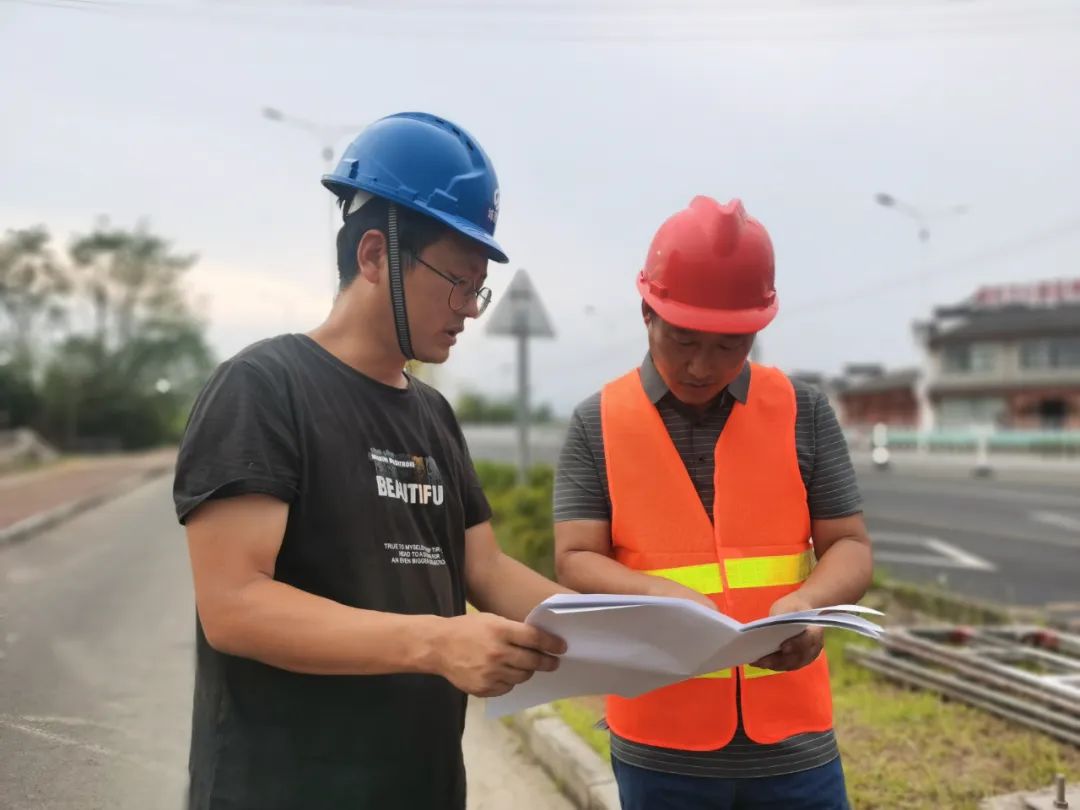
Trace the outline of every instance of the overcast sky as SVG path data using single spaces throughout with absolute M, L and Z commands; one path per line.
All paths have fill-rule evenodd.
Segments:
M 1080 276 L 1080 9 L 1073 2 L 982 2 L 978 0 L 818 2 L 484 2 L 186 3 L 179 0 L 0 0 L 0 227 L 46 224 L 60 237 L 89 229 L 99 214 L 124 227 L 145 219 L 179 249 L 201 255 L 189 281 L 222 358 L 266 335 L 310 329 L 325 316 L 332 288 L 329 194 L 320 187 L 322 141 L 310 132 L 262 118 L 263 105 L 350 131 L 391 112 L 424 109 L 469 128 L 495 161 L 501 183 L 500 239 L 513 263 L 489 268 L 496 299 L 516 268 L 527 269 L 554 320 L 558 338 L 535 346 L 534 397 L 566 413 L 579 400 L 640 359 L 645 345 L 633 282 L 655 228 L 696 194 L 739 199 L 770 230 L 776 249 L 780 315 L 761 337 L 763 360 L 786 369 L 837 371 L 847 361 L 915 364 L 910 322 L 932 304 L 959 301 L 981 284 Z M 511 391 L 513 346 L 483 333 L 483 321 L 471 324 L 440 377 L 448 393 L 467 385 L 496 393 Z M 873 202 L 882 190 L 932 213 L 930 247 L 923 253 L 914 222 Z M 340 133 L 332 142 L 339 154 L 350 138 Z M 956 203 L 971 207 L 964 215 L 946 213 Z

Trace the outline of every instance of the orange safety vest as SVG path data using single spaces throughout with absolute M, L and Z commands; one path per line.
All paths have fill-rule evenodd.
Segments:
M 611 503 L 611 532 L 615 559 L 630 568 L 676 581 L 710 597 L 723 612 L 742 622 L 763 618 L 777 599 L 796 590 L 809 574 L 814 561 L 805 488 L 798 464 L 795 443 L 796 398 L 791 382 L 775 368 L 753 365 L 748 402 L 735 404 L 715 448 L 715 492 L 712 524 L 659 414 L 645 393 L 637 369 L 604 387 L 601 397 L 601 418 Z M 606 710 L 609 728 L 625 739 L 654 746 L 691 751 L 715 750 L 729 744 L 737 727 L 739 707 L 747 736 L 758 743 L 775 743 L 798 733 L 826 731 L 832 727 L 832 707 L 825 653 L 797 672 L 778 672 L 743 666 L 694 678 L 629 699 L 609 695 Z

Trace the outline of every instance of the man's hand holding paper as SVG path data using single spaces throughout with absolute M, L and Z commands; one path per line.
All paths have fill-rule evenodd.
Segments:
M 754 667 L 776 671 L 789 671 L 799 669 L 813 662 L 823 650 L 824 628 L 811 626 L 807 628 L 797 635 L 783 642 L 777 651 L 752 663 Z M 775 602 L 770 611 L 770 617 L 790 613 L 810 610 L 814 607 L 797 591 L 783 597 Z

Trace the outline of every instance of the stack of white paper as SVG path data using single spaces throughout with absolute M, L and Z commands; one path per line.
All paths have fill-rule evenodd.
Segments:
M 680 598 L 600 594 L 587 595 L 559 594 L 546 599 L 531 612 L 525 621 L 563 638 L 569 645 L 556 672 L 539 672 L 506 695 L 486 701 L 488 715 L 500 716 L 562 698 L 594 694 L 616 694 L 629 698 L 698 675 L 753 662 L 777 650 L 782 642 L 812 625 L 847 629 L 877 639 L 885 630 L 857 614 L 883 615 L 877 610 L 854 605 L 842 605 L 774 616 L 744 624 L 695 602 Z

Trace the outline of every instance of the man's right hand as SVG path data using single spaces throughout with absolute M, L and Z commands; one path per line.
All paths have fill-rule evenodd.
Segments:
M 496 697 L 507 693 L 516 685 L 528 680 L 535 671 L 554 671 L 558 666 L 558 655 L 565 653 L 566 646 L 563 640 L 535 627 L 487 613 L 472 613 L 447 619 L 436 649 L 437 671 L 463 692 L 479 697 Z

